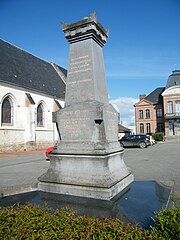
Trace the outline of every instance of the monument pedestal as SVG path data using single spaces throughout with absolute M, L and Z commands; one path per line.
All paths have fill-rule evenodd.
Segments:
M 123 154 L 123 150 L 119 152 L 113 153 L 105 155 L 98 155 L 56 155 L 52 154 L 50 157 L 51 161 L 50 167 L 47 172 L 42 176 L 38 179 L 40 180 L 39 187 L 42 191 L 46 192 L 50 192 L 69 195 L 98 199 L 109 200 L 121 192 L 130 185 L 133 180 L 133 176 L 127 169 L 122 158 Z
M 89 17 L 85 18 L 81 21 L 69 25 L 63 23 L 63 30 L 67 39 L 70 44 L 70 52 L 65 99 L 65 107 L 57 112 L 53 114 L 53 121 L 57 124 L 60 135 L 60 141 L 50 156 L 50 166 L 47 172 L 39 178 L 39 183 L 38 188 L 42 191 L 92 198 L 99 199 L 110 200 L 128 187 L 133 180 L 133 176 L 124 163 L 123 158 L 123 150 L 118 141 L 118 113 L 108 101 L 108 97 L 104 67 L 102 48 L 106 41 L 108 33 L 97 20 L 96 15 L 93 14 Z

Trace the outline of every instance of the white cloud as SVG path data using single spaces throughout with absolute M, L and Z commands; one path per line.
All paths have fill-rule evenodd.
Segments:
M 129 97 L 118 97 L 120 98 L 110 100 L 110 102 L 114 107 L 120 114 L 120 120 L 124 126 L 128 126 L 131 123 L 135 123 L 135 113 L 134 104 L 138 102 L 139 100 L 135 98 Z

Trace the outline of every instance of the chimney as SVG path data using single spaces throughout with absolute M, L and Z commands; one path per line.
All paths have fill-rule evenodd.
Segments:
M 146 94 L 141 94 L 140 93 L 139 98 L 140 101 L 146 97 Z

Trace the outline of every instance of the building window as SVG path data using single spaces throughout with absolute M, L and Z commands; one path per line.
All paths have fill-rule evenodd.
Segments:
M 143 119 L 143 110 L 139 110 L 139 119 Z
M 174 135 L 174 120 L 170 120 L 169 123 L 169 134 L 170 136 Z
M 140 126 L 140 133 L 144 133 L 144 124 L 141 123 Z
M 160 108 L 159 107 L 156 111 L 157 117 L 162 117 L 163 113 L 162 115 L 162 109 Z
M 13 125 L 13 104 L 10 98 L 8 97 L 7 97 L 3 100 L 2 107 L 2 125 Z
M 146 109 L 146 119 L 150 119 L 150 110 L 148 109 Z
M 176 114 L 179 115 L 180 115 L 180 100 L 177 100 L 176 103 Z
M 146 123 L 146 131 L 147 133 L 151 133 L 151 128 L 150 123 Z
M 157 126 L 157 132 L 164 132 L 164 127 L 163 123 L 158 123 Z
M 180 135 L 180 120 L 178 118 L 177 121 L 177 135 Z
M 44 108 L 42 103 L 40 103 L 37 108 L 37 126 L 41 127 L 44 126 Z
M 173 102 L 172 101 L 168 101 L 167 104 L 167 113 L 173 113 Z

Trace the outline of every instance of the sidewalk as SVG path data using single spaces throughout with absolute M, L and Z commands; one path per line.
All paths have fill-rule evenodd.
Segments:
M 32 154 L 32 155 L 35 154 L 40 153 L 44 154 L 46 149 L 42 149 L 38 150 L 31 150 L 12 152 L 3 152 L 5 153 L 0 152 L 0 160 L 5 157 L 11 157 L 20 156 Z

